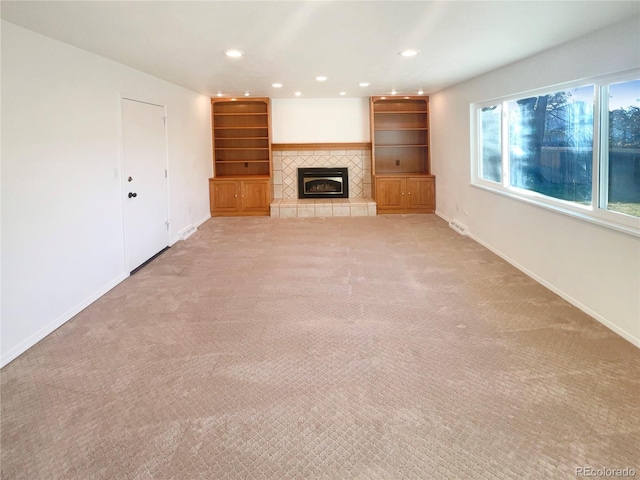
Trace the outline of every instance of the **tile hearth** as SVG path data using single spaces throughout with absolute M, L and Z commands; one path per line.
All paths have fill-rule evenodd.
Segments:
M 284 218 L 305 217 L 372 216 L 376 216 L 376 202 L 370 198 L 342 198 L 338 199 L 275 199 L 270 206 L 270 216 Z

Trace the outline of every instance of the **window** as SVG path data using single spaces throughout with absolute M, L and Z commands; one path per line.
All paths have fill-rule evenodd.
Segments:
M 502 174 L 501 145 L 501 134 L 500 121 L 502 112 L 500 104 L 481 108 L 481 126 L 482 144 L 481 163 L 481 175 L 483 179 L 495 182 L 501 182 Z
M 607 174 L 608 178 L 606 204 L 602 206 L 609 210 L 638 217 L 640 217 L 640 80 L 612 84 L 608 86 L 608 147 L 605 152 L 604 164 L 608 169 Z
M 476 140 L 476 153 L 472 167 L 472 184 L 632 233 L 640 235 L 640 123 L 640 74 L 636 73 L 611 81 L 592 81 L 561 88 L 549 89 L 474 105 Z

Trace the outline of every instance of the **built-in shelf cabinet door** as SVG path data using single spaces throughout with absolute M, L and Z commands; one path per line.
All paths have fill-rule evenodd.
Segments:
M 221 214 L 224 213 L 231 213 L 238 212 L 240 208 L 239 185 L 237 180 L 218 180 L 210 179 L 210 204 L 212 216 L 215 213 Z
M 212 216 L 258 215 L 269 215 L 270 201 L 270 183 L 268 178 L 248 178 L 232 180 L 230 179 L 218 179 L 212 178 L 209 180 L 210 186 L 210 208 Z
M 435 210 L 435 177 L 430 175 L 406 177 L 394 175 L 395 176 L 375 176 L 375 199 L 377 203 L 377 209 L 379 213 L 433 213 Z
M 435 177 L 431 176 L 425 177 L 406 177 L 406 190 L 407 194 L 405 199 L 406 205 L 406 209 L 410 211 L 416 211 L 432 213 L 435 211 Z
M 396 211 L 404 210 L 404 199 L 405 179 L 397 177 L 387 178 L 381 177 L 377 177 L 375 181 L 375 197 L 378 212 L 389 211 L 389 210 Z
M 269 214 L 270 206 L 270 185 L 269 181 L 260 179 L 261 180 L 243 180 L 240 182 L 241 200 L 241 209 L 243 213 L 250 214 Z

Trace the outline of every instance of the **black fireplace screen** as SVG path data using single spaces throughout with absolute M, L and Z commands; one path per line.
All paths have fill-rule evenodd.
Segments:
M 348 198 L 348 175 L 347 168 L 315 168 L 307 167 L 305 168 L 298 168 L 298 198 Z

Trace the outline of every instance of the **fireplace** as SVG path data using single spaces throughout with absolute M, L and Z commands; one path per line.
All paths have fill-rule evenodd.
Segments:
M 348 198 L 348 168 L 320 168 L 304 167 L 298 169 L 298 198 Z

